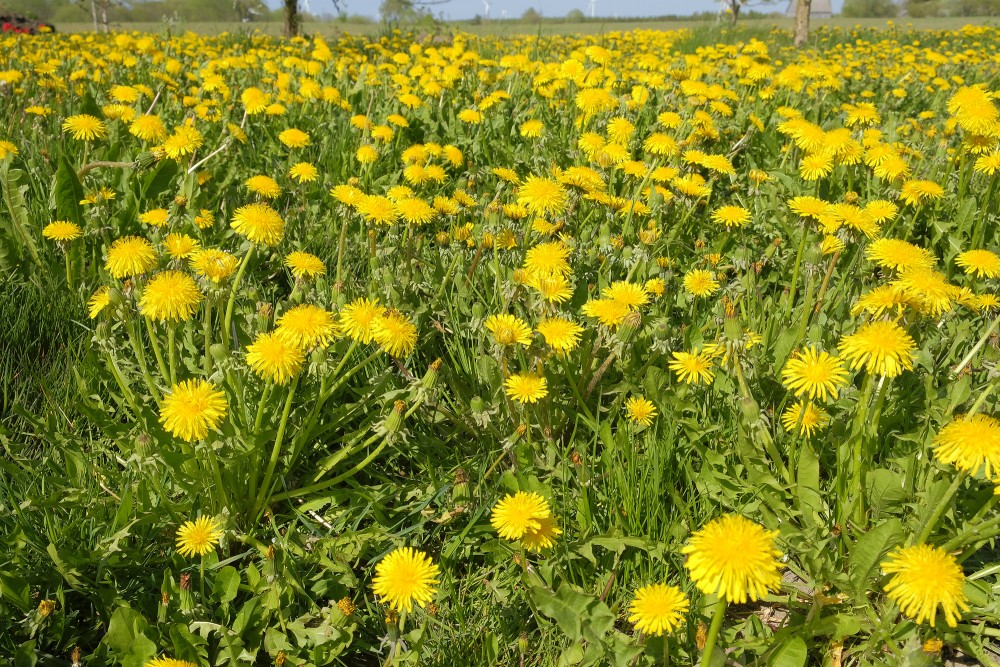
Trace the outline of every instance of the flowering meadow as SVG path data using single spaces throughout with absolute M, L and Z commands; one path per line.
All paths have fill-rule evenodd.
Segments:
M 0 50 L 0 446 L 0 664 L 176 667 L 238 665 L 829 665 L 995 665 L 1000 634 L 1000 393 L 1000 232 L 1000 29 L 917 31 L 890 25 L 880 30 L 819 29 L 802 51 L 783 33 L 633 31 L 584 36 L 497 38 L 461 34 L 277 39 L 256 34 L 7 35 Z

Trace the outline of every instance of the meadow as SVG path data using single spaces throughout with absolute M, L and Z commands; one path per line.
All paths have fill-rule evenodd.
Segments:
M 820 26 L 802 51 L 781 27 L 515 35 L 330 34 L 287 40 L 260 33 L 131 32 L 3 36 L 0 59 L 0 488 L 0 664 L 171 667 L 238 665 L 743 665 L 747 666 L 997 664 L 1000 627 L 999 493 L 1000 233 L 1000 29 L 984 25 L 930 29 L 887 27 Z

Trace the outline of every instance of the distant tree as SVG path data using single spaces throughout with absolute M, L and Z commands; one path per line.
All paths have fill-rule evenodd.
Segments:
M 568 21 L 573 22 L 581 22 L 585 20 L 585 14 L 579 9 L 573 9 L 568 12 L 567 17 L 566 17 Z
M 383 0 L 379 8 L 379 12 L 383 22 L 412 22 L 424 17 L 430 16 L 430 7 L 446 3 L 451 0 Z
M 948 13 L 943 3 L 936 0 L 907 0 L 905 5 L 907 15 L 916 18 L 942 16 Z
M 744 7 L 753 7 L 765 4 L 770 4 L 777 0 L 722 0 L 722 4 L 725 9 L 725 13 L 729 18 L 733 26 L 735 26 Z
M 521 17 L 521 21 L 528 23 L 540 23 L 542 19 L 541 13 L 536 10 L 532 7 L 530 7 L 524 11 Z
M 858 18 L 889 18 L 897 16 L 899 11 L 898 5 L 892 0 L 845 0 L 841 13 L 843 17 Z

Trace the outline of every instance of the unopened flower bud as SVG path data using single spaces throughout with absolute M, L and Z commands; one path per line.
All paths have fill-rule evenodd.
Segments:
M 642 317 L 638 310 L 628 312 L 617 331 L 617 336 L 620 341 L 624 343 L 629 343 L 634 337 L 637 332 L 641 328 L 642 322 Z
M 438 380 L 439 371 L 443 363 L 443 361 L 439 358 L 430 364 L 430 365 L 422 380 L 422 384 L 423 388 L 428 390 L 433 388 Z
M 395 402 L 392 411 L 386 419 L 385 424 L 386 433 L 395 433 L 399 431 L 402 425 L 403 417 L 406 410 L 406 404 L 401 400 Z
M 229 359 L 229 353 L 226 347 L 220 343 L 215 343 L 210 348 L 210 352 L 213 359 L 216 363 L 223 363 Z

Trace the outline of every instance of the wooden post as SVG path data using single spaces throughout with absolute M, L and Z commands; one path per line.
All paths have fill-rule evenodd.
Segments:
M 300 17 L 298 11 L 298 0 L 284 0 L 284 15 L 285 21 L 284 30 L 286 37 L 294 37 L 298 35 L 299 29 Z
M 794 29 L 794 44 L 797 48 L 805 45 L 808 39 L 809 27 L 809 21 L 811 9 L 811 0 L 797 0 Z

